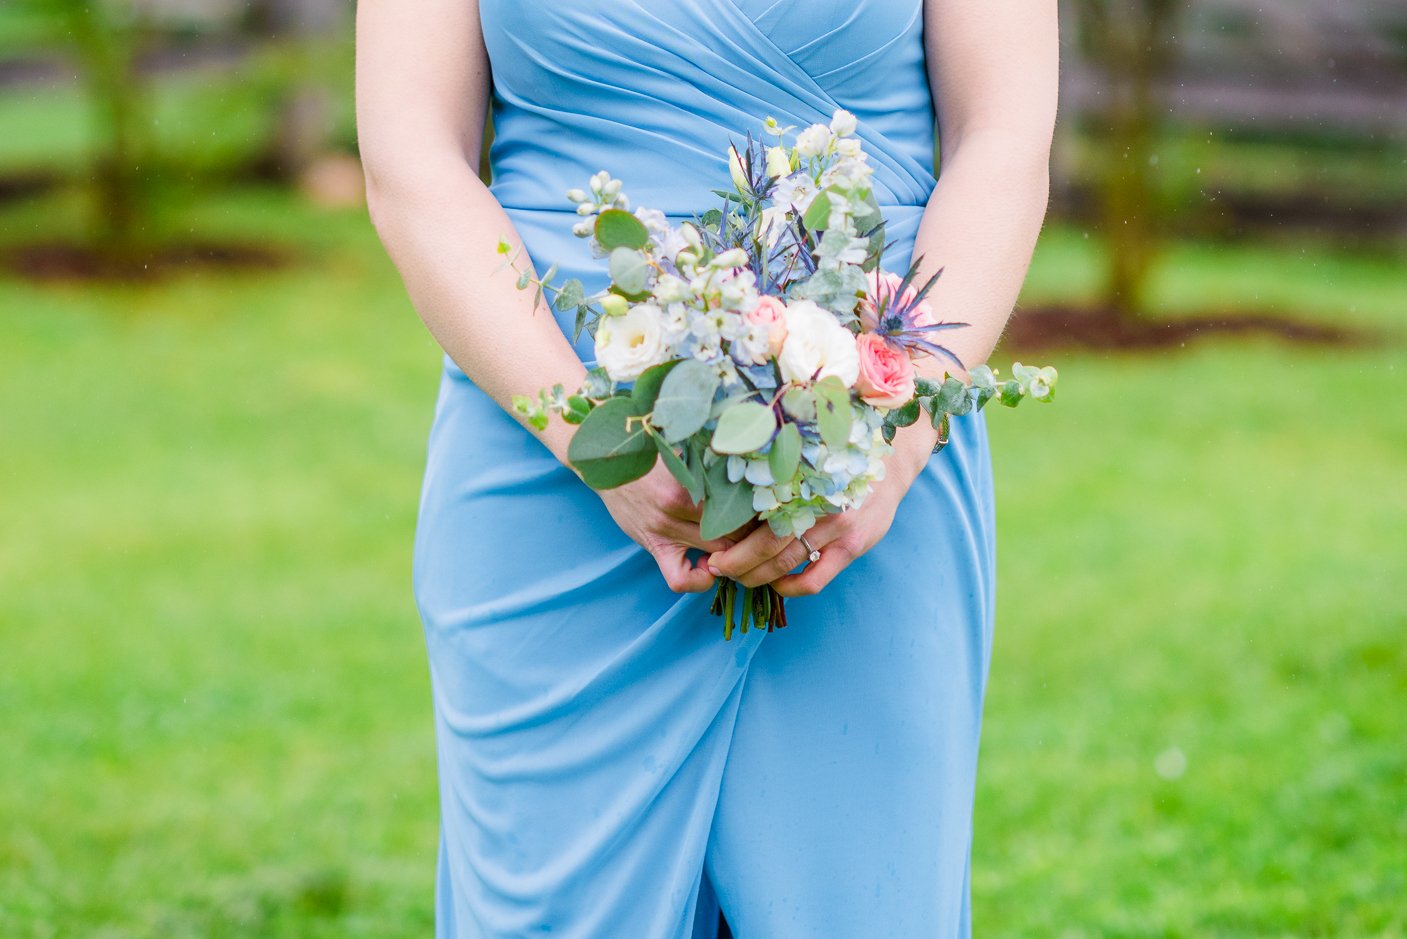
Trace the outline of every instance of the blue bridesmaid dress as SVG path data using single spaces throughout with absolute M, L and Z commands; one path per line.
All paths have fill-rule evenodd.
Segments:
M 498 939 L 549 934 L 560 939 L 717 939 L 720 910 L 736 939 L 911 939 L 969 935 L 968 871 L 979 726 L 994 613 L 994 511 L 986 429 L 980 414 L 955 420 L 949 446 L 930 461 L 906 496 L 890 533 L 818 595 L 788 601 L 789 628 L 723 638 L 708 595 L 670 592 L 649 554 L 619 531 L 600 499 L 446 358 L 430 439 L 415 546 L 414 583 L 431 669 L 441 807 L 435 915 L 440 939 Z M 657 207 L 678 221 L 719 203 L 709 190 L 727 184 L 727 143 L 760 133 L 767 114 L 799 129 L 845 107 L 857 116 L 892 243 L 883 266 L 905 269 L 922 209 L 933 187 L 934 114 L 924 64 L 920 0 L 481 0 L 480 16 L 493 78 L 493 186 L 540 272 L 552 263 L 593 290 L 604 285 L 604 267 L 569 230 L 575 219 L 564 194 L 602 168 L 621 180 L 633 206 Z M 585 333 L 576 347 L 584 361 L 594 354 Z

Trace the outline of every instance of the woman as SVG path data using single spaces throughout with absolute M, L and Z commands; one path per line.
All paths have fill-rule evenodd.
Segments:
M 494 248 L 500 237 L 525 248 L 539 273 L 553 263 L 597 290 L 606 274 L 577 237 L 565 193 L 601 168 L 622 179 L 633 201 L 682 219 L 717 204 L 710 191 L 727 181 L 726 145 L 772 116 L 799 129 L 844 108 L 856 115 L 891 241 L 883 267 L 902 273 L 912 255 L 943 274 L 930 297 L 940 315 L 972 324 L 949 343 L 967 364 L 987 359 L 1013 307 L 1045 211 L 1057 72 L 1056 9 L 1049 0 L 666 0 L 361 0 L 358 16 L 358 116 L 371 215 L 416 308 L 446 354 L 428 456 L 415 549 L 415 589 L 430 653 L 442 809 L 436 908 L 438 937 L 716 937 L 720 913 L 740 939 L 950 937 L 969 933 L 967 878 L 978 733 L 993 618 L 993 508 L 985 426 L 979 414 L 955 420 L 948 448 L 931 457 L 935 433 L 924 420 L 899 432 L 884 484 L 858 509 L 822 520 L 807 536 L 822 558 L 798 571 L 808 551 L 764 526 L 711 542 L 701 539 L 697 511 L 662 465 L 636 483 L 596 494 L 565 463 L 572 427 L 555 420 L 540 434 L 510 415 L 510 396 L 558 383 L 576 388 L 592 355 L 589 336 L 571 343 L 571 324 L 518 289 Z M 718 575 L 777 587 L 789 600 L 789 629 L 722 639 L 707 596 Z M 493 108 L 492 186 L 477 177 L 482 131 Z M 941 134 L 942 176 L 934 181 L 935 113 Z

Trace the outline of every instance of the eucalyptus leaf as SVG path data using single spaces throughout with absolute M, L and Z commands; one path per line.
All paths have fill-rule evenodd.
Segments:
M 772 476 L 776 483 L 785 483 L 795 476 L 800 460 L 802 439 L 796 424 L 784 423 L 773 441 L 768 454 L 768 463 Z
M 653 423 L 668 441 L 677 442 L 700 430 L 708 420 L 720 379 L 713 367 L 693 358 L 684 360 L 666 376 L 653 405 Z
M 754 392 L 739 392 L 725 398 L 715 401 L 712 405 L 710 411 L 709 419 L 716 419 L 725 411 L 740 402 L 752 399 L 756 396 Z
M 626 247 L 617 247 L 611 251 L 609 259 L 609 272 L 615 286 L 624 294 L 637 295 L 645 291 L 648 283 L 649 267 L 644 257 L 636 250 Z
M 594 229 L 596 239 L 604 249 L 610 250 L 622 247 L 641 251 L 648 243 L 648 231 L 645 226 L 636 216 L 625 210 L 612 208 L 603 210 L 598 214 Z
M 649 412 L 654 406 L 660 390 L 668 375 L 680 364 L 682 360 L 671 360 L 647 369 L 635 379 L 631 389 L 631 398 L 637 408 L 637 412 L 643 414 Z
M 814 393 L 809 389 L 797 386 L 793 386 L 783 393 L 781 403 L 784 411 L 796 421 L 809 424 L 816 420 L 816 401 Z
M 818 231 L 827 228 L 832 206 L 831 201 L 827 193 L 823 191 L 816 195 L 804 214 L 802 220 L 803 226 L 812 231 Z
M 985 363 L 972 368 L 968 373 L 973 387 L 995 390 L 997 384 L 993 370 Z
M 753 486 L 745 481 L 729 482 L 727 475 L 727 459 L 718 459 L 705 470 L 705 482 L 706 494 L 701 521 L 701 534 L 704 539 L 712 539 L 727 535 L 751 521 L 755 515 L 753 507 Z
M 580 395 L 572 395 L 567 397 L 563 411 L 563 417 L 566 422 L 572 424 L 581 424 L 594 407 L 590 400 Z
M 711 440 L 711 446 L 716 452 L 726 454 L 747 454 L 757 450 L 768 442 L 777 428 L 776 417 L 770 407 L 754 401 L 742 401 L 729 408 L 720 415 Z
M 696 505 L 702 501 L 705 495 L 703 477 L 693 472 L 680 455 L 675 452 L 674 447 L 656 432 L 649 434 L 663 462 L 678 482 L 688 491 L 691 501 Z
M 817 408 L 817 423 L 823 441 L 833 449 L 841 449 L 848 444 L 850 430 L 854 419 L 854 412 L 850 402 L 850 392 L 836 376 L 828 376 L 814 384 Z
M 582 475 L 585 482 L 594 489 L 609 489 L 637 479 L 646 474 L 654 464 L 657 452 L 646 431 L 634 402 L 629 397 L 614 397 L 603 402 L 591 411 L 574 434 L 568 448 L 568 460 Z
M 938 394 L 941 387 L 941 382 L 935 380 L 924 376 L 915 376 L 915 397 L 930 397 Z
M 1022 394 L 1020 383 L 1013 378 L 1001 383 L 999 387 L 1000 403 L 1009 407 L 1016 407 L 1020 402 L 1022 398 Z
M 914 398 L 900 407 L 892 410 L 886 416 L 886 423 L 896 427 L 905 427 L 911 425 L 917 421 L 920 415 L 920 399 Z
M 967 387 L 961 380 L 954 377 L 948 377 L 942 384 L 934 400 L 934 408 L 943 411 L 957 413 L 965 413 L 965 410 L 959 411 L 959 407 L 964 407 L 963 402 L 967 400 Z M 970 401 L 965 407 L 970 410 Z
M 558 290 L 553 303 L 556 309 L 564 311 L 576 308 L 582 305 L 584 298 L 584 288 L 582 282 L 578 279 L 574 278 L 564 282 Z

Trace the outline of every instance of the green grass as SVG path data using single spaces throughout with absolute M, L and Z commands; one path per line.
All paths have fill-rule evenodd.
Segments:
M 301 246 L 295 268 L 241 275 L 194 272 L 157 286 L 0 286 L 0 754 L 0 935 L 8 937 L 415 937 L 429 934 L 437 806 L 428 681 L 408 577 L 412 525 L 439 361 L 361 213 L 318 213 L 280 195 L 250 190 L 167 209 L 170 225 Z M 1407 752 L 1407 604 L 1399 588 L 1407 549 L 1407 408 L 1401 407 L 1403 281 L 1398 265 L 1314 247 L 1184 245 L 1168 253 L 1153 294 L 1169 316 L 1207 306 L 1278 310 L 1388 329 L 1391 341 L 1352 350 L 1298 348 L 1263 340 L 1225 340 L 1140 356 L 1062 353 L 1058 405 L 991 413 L 1000 525 L 998 633 L 984 734 L 973 879 L 980 936 L 1406 936 Z M 1097 278 L 1095 247 L 1079 231 L 1052 228 L 1043 239 L 1024 304 L 1087 296 Z M 0 216 L 6 239 L 80 218 L 69 196 Z

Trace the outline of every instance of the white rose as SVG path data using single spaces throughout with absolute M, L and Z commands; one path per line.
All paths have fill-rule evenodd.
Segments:
M 789 303 L 783 315 L 788 330 L 778 360 L 783 379 L 793 382 L 805 382 L 835 374 L 847 387 L 853 386 L 859 374 L 859 357 L 853 334 L 838 322 L 833 314 L 808 299 Z
M 635 379 L 644 371 L 668 358 L 669 350 L 664 338 L 665 320 L 663 310 L 652 304 L 638 304 L 620 316 L 608 316 L 600 319 L 595 338 L 595 346 L 597 361 L 614 381 L 627 381 Z

